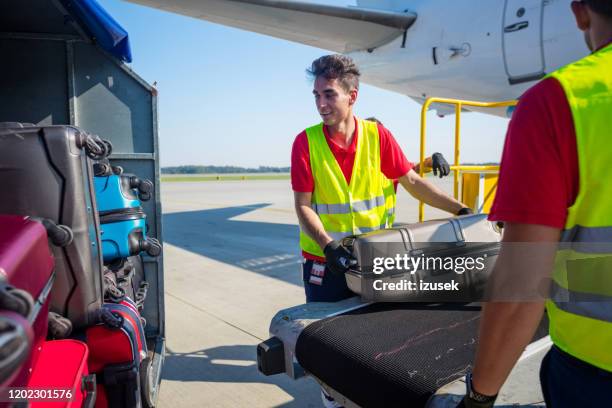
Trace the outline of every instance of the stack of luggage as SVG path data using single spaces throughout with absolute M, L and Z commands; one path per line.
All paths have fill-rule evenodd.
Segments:
M 154 257 L 161 253 L 161 245 L 156 239 L 147 236 L 146 216 L 140 203 L 151 198 L 153 184 L 111 166 L 108 160 L 112 147 L 110 143 L 72 126 L 35 126 L 30 124 L 0 123 L 0 182 L 4 198 L 0 201 L 0 267 L 6 274 L 0 278 L 0 332 L 11 336 L 10 341 L 0 344 L 0 379 L 2 387 L 70 388 L 75 394 L 64 406 L 133 407 L 152 405 L 147 390 L 150 362 L 141 313 L 147 288 L 141 253 Z

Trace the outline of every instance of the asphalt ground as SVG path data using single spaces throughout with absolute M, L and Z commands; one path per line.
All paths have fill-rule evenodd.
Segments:
M 163 216 L 167 350 L 158 405 L 169 408 L 192 407 L 321 407 L 320 393 L 317 384 L 310 378 L 294 381 L 283 375 L 265 377 L 258 372 L 256 365 L 256 345 L 269 337 L 268 329 L 271 318 L 279 310 L 303 303 L 305 299 L 301 281 L 300 257 L 297 220 L 293 208 L 293 196 L 289 180 L 256 180 L 214 181 L 196 182 L 165 182 L 161 184 Z M 398 195 L 397 222 L 416 222 L 418 211 L 417 202 L 400 188 Z M 426 217 L 445 217 L 445 212 L 427 209 Z M 452 191 L 452 181 L 447 177 L 439 185 L 447 191 Z

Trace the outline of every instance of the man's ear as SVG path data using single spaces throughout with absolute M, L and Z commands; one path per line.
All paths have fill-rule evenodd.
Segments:
M 351 105 L 355 104 L 356 101 L 358 96 L 358 89 L 354 88 L 349 93 L 349 104 Z
M 574 14 L 577 26 L 581 31 L 587 31 L 590 27 L 590 17 L 589 13 L 587 9 L 588 6 L 584 3 L 579 1 L 572 1 L 571 8 Z

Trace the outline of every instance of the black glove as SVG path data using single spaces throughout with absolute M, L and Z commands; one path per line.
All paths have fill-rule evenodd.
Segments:
M 493 407 L 495 402 L 495 398 L 489 401 L 477 401 L 467 396 L 465 396 L 462 400 L 457 406 L 457 408 L 491 408 Z
M 462 400 L 458 405 L 457 408 L 493 408 L 497 395 L 492 396 L 481 394 L 477 392 L 473 389 L 472 380 L 472 374 L 468 373 L 466 376 L 466 394 Z
M 348 250 L 337 241 L 332 241 L 324 247 L 324 252 L 328 269 L 333 273 L 338 275 L 343 274 L 351 268 L 357 266 L 357 261 Z
M 434 153 L 432 156 L 432 167 L 434 176 L 439 175 L 440 178 L 447 176 L 450 172 L 450 166 L 441 153 Z
M 460 209 L 456 214 L 458 216 L 473 214 L 474 213 L 472 209 L 467 207 L 464 207 Z

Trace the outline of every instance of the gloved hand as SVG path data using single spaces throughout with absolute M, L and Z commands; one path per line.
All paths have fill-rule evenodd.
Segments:
M 450 166 L 441 153 L 434 153 L 432 156 L 432 167 L 434 176 L 439 175 L 440 178 L 447 176 L 450 172 Z
M 473 400 L 475 399 L 470 398 L 466 395 L 462 400 L 457 406 L 457 408 L 491 408 L 494 406 L 495 400 L 494 398 L 489 401 L 484 401 L 484 402 Z
M 464 207 L 460 209 L 456 214 L 458 216 L 473 214 L 474 213 L 472 209 L 467 207 Z
M 349 268 L 357 266 L 357 261 L 346 248 L 342 246 L 339 242 L 334 240 L 329 243 L 325 246 L 324 251 L 327 266 L 332 273 L 340 275 L 345 273 Z

